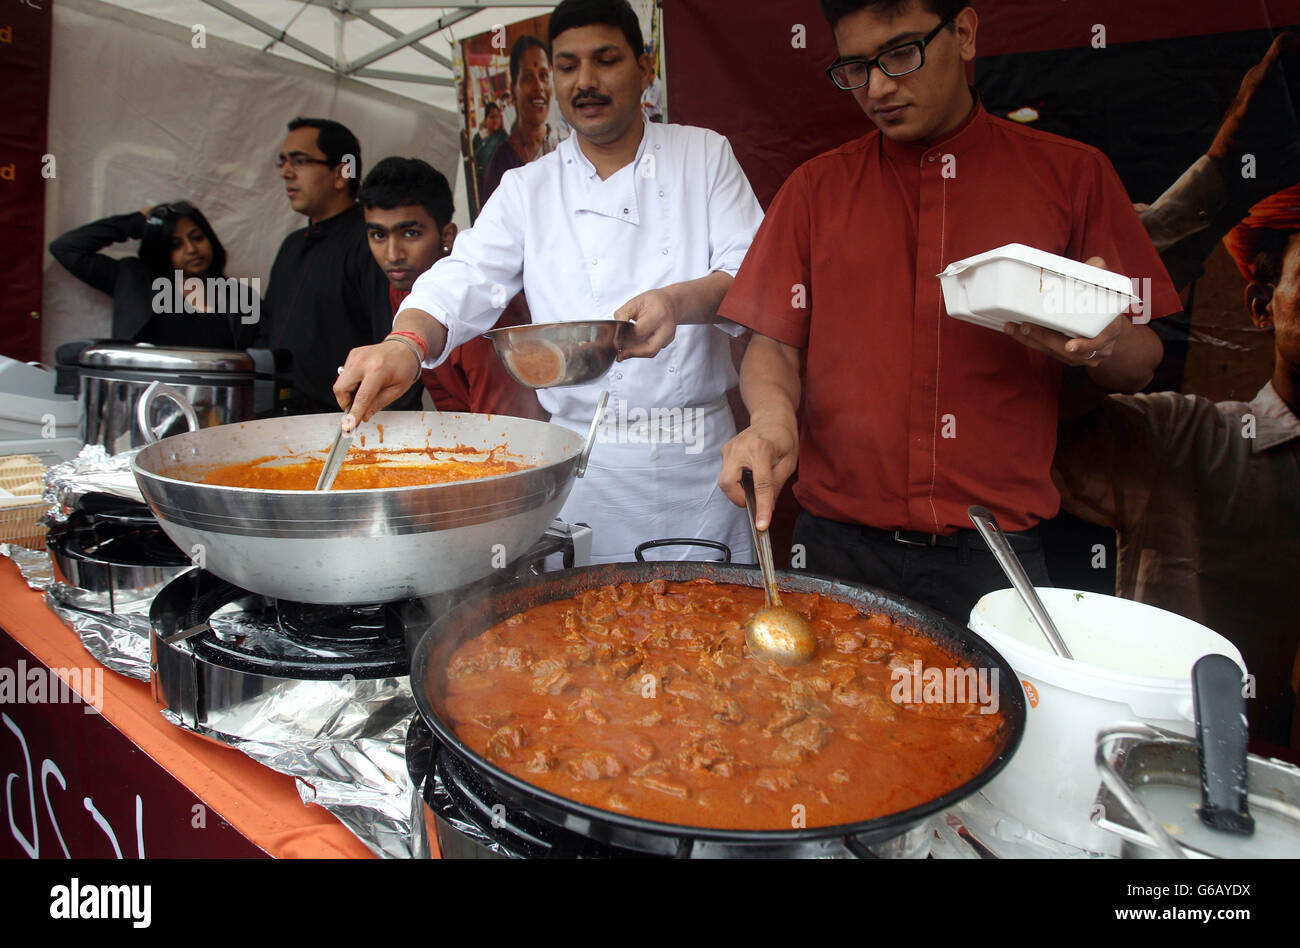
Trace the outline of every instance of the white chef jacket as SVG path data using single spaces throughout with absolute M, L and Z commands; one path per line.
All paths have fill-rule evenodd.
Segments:
M 448 341 L 441 357 L 424 363 L 433 368 L 455 347 L 492 328 L 509 299 L 523 289 L 535 322 L 610 318 L 629 299 L 643 292 L 723 271 L 735 275 L 762 219 L 762 211 L 726 139 L 708 129 L 646 122 L 636 160 L 602 181 L 573 134 L 553 152 L 505 175 L 473 227 L 459 235 L 452 252 L 418 278 L 403 307 L 427 311 L 448 329 Z M 737 383 L 727 336 L 742 332 L 733 324 L 678 326 L 674 341 L 654 358 L 618 362 L 605 377 L 587 385 L 539 390 L 539 399 L 556 423 L 586 434 L 602 389 L 610 391 L 610 406 L 586 476 L 578 483 L 560 516 L 593 528 L 593 561 L 630 560 L 636 542 L 668 536 L 697 536 L 734 543 L 738 561 L 753 561 L 746 518 L 717 488 L 721 447 L 735 432 L 724 394 Z M 666 419 L 676 409 L 689 410 L 686 429 L 673 433 L 640 419 Z M 664 558 L 708 558 L 709 553 L 681 548 L 663 552 Z

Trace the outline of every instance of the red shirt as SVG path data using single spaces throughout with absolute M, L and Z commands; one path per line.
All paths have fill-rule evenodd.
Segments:
M 501 414 L 546 421 L 549 416 L 541 406 L 534 391 L 519 384 L 510 376 L 496 354 L 492 342 L 480 336 L 460 345 L 438 368 L 421 370 L 424 385 L 437 409 L 444 411 Z M 519 324 L 529 321 L 526 309 L 521 313 L 513 300 L 494 328 Z M 409 292 L 390 286 L 389 293 L 394 317 Z
M 1056 439 L 1061 363 L 1000 333 L 947 317 L 937 273 L 954 261 L 1016 241 L 1080 261 L 1100 255 L 1112 271 L 1151 280 L 1151 317 L 1180 310 L 1177 295 L 1110 162 L 1095 148 L 990 116 L 978 102 L 965 124 L 936 143 L 895 143 L 876 131 L 802 164 L 781 187 L 721 308 L 722 316 L 806 352 L 796 497 L 807 511 L 831 520 L 944 534 L 970 526 L 966 507 L 979 502 L 991 510 L 1006 530 L 1024 530 L 1057 512 L 1060 498 L 1049 477 Z

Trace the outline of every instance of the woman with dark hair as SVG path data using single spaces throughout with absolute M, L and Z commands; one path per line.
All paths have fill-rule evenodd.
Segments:
M 55 259 L 80 280 L 113 298 L 111 338 L 118 341 L 145 342 L 156 345 L 230 349 L 249 346 L 257 326 L 243 324 L 242 317 L 260 313 L 260 300 L 248 306 L 248 288 L 238 293 L 217 291 L 211 280 L 225 280 L 226 252 L 205 216 L 194 205 L 184 201 L 158 205 L 140 212 L 113 216 L 73 229 L 54 240 L 48 248 Z M 116 258 L 100 252 L 109 245 L 139 238 L 138 258 Z
M 486 202 L 498 185 L 505 172 L 522 166 L 554 150 L 558 143 L 548 120 L 552 96 L 551 67 L 547 46 L 536 37 L 524 34 L 513 45 L 510 57 L 510 89 L 517 111 L 517 118 L 508 138 L 497 147 L 483 174 L 482 202 Z

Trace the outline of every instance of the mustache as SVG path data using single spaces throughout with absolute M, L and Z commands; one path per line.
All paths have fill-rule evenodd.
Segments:
M 579 90 L 575 95 L 571 101 L 574 107 L 586 104 L 609 104 L 613 101 L 611 97 L 598 94 L 593 90 Z

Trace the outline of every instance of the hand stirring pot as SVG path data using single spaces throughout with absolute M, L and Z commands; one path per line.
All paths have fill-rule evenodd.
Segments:
M 754 613 L 745 625 L 745 640 L 752 655 L 761 660 L 771 660 L 783 665 L 802 664 L 811 659 L 816 650 L 817 643 L 810 624 L 804 616 L 783 606 L 776 585 L 776 577 L 768 530 L 758 530 L 756 524 L 756 503 L 752 473 L 747 469 L 742 472 L 741 483 L 745 493 L 747 509 L 764 585 L 766 605 Z

